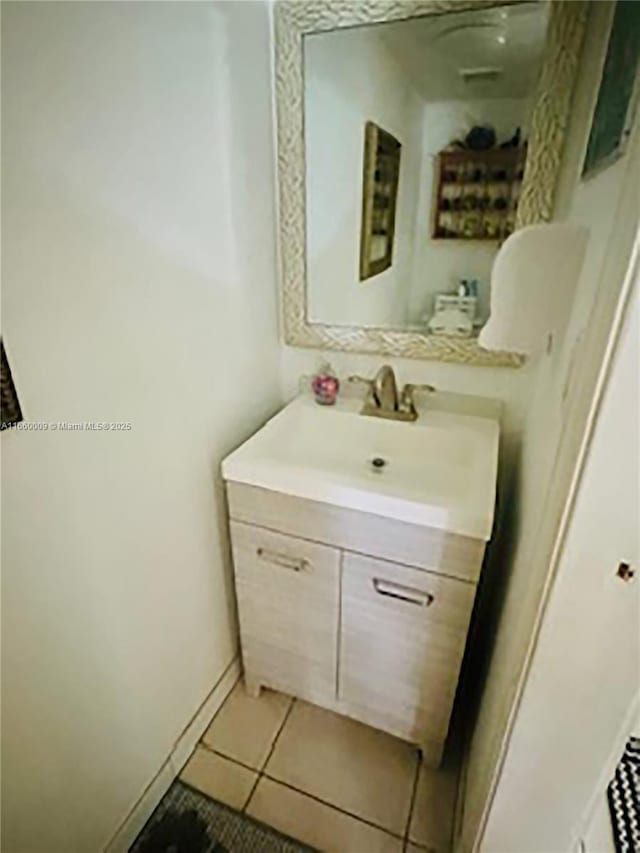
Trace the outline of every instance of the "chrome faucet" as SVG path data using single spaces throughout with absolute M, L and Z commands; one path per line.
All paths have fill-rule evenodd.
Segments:
M 360 414 L 403 421 L 415 421 L 418 417 L 413 395 L 416 390 L 436 391 L 432 385 L 406 383 L 400 395 L 398 395 L 396 378 L 391 365 L 383 365 L 372 380 L 357 376 L 350 376 L 348 381 L 366 384 L 369 388 Z

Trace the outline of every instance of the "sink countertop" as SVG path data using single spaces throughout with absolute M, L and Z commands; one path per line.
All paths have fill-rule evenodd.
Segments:
M 335 406 L 319 406 L 309 394 L 300 395 L 269 420 L 266 425 L 224 459 L 221 467 L 224 479 L 337 506 L 365 512 L 413 524 L 427 526 L 486 541 L 491 537 L 495 505 L 499 436 L 498 405 L 485 407 L 486 416 L 463 413 L 467 407 L 458 405 L 456 411 L 447 411 L 442 400 L 435 406 L 429 401 L 448 396 L 438 391 L 418 408 L 419 418 L 414 424 L 360 415 L 362 398 L 342 394 Z M 370 461 L 377 456 L 385 460 L 384 467 L 375 470 Z

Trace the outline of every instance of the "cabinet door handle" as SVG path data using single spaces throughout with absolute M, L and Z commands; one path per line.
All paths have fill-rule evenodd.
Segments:
M 434 596 L 429 593 L 409 587 L 387 581 L 377 578 L 373 578 L 373 585 L 376 592 L 381 595 L 394 598 L 423 607 L 429 607 L 434 601 Z
M 259 547 L 256 552 L 258 557 L 267 562 L 297 572 L 307 570 L 310 566 L 309 562 L 304 558 L 296 559 L 280 553 Z

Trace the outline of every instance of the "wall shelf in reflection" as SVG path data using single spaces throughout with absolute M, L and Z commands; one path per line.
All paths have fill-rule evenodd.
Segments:
M 440 240 L 464 240 L 503 241 L 514 229 L 527 149 L 523 147 L 499 148 L 486 151 L 475 151 L 464 149 L 439 152 L 437 159 L 437 177 L 433 211 L 432 238 Z

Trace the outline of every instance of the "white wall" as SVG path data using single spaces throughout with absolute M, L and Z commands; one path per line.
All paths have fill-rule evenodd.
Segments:
M 26 419 L 33 421 L 131 421 L 130 433 L 12 432 L 2 434 L 2 655 L 2 841 L 7 852 L 101 850 L 165 759 L 181 732 L 236 652 L 236 635 L 218 466 L 221 457 L 260 425 L 279 405 L 274 256 L 273 155 L 267 10 L 263 3 L 45 3 L 3 3 L 3 193 L 3 334 Z
M 413 251 L 413 233 L 416 214 L 423 101 L 375 31 L 375 26 L 332 31 L 305 38 L 305 119 L 307 218 L 307 268 L 310 317 L 313 321 L 346 325 L 403 325 L 406 321 L 407 290 L 410 282 Z M 395 136 L 402 144 L 397 206 L 393 261 L 390 268 L 362 282 L 359 278 L 364 131 L 366 121 L 372 121 Z
M 518 491 L 515 500 L 517 515 L 509 545 L 512 555 L 507 565 L 505 589 L 495 590 L 504 600 L 490 667 L 470 751 L 461 850 L 471 848 L 500 751 L 501 743 L 533 630 L 547 575 L 549 553 L 561 510 L 558 483 L 568 479 L 575 451 L 570 450 L 578 439 L 593 376 L 598 367 L 620 284 L 628 261 L 629 246 L 638 220 L 638 131 L 626 155 L 614 165 L 585 181 L 580 181 L 580 170 L 603 60 L 613 4 L 592 4 L 588 29 L 573 106 L 558 206 L 561 217 L 590 227 L 589 244 L 566 335 L 539 364 L 531 389 L 531 407 L 527 417 Z
M 419 178 L 420 195 L 414 226 L 414 250 L 408 298 L 408 319 L 411 324 L 418 324 L 425 313 L 431 314 L 433 307 L 433 296 L 437 293 L 456 292 L 460 280 L 476 278 L 479 284 L 478 316 L 484 319 L 489 315 L 490 279 L 492 266 L 498 247 L 497 241 L 461 241 L 433 240 L 432 233 L 437 154 L 448 146 L 453 140 L 464 138 L 472 127 L 478 125 L 490 125 L 495 129 L 498 141 L 502 142 L 512 137 L 517 127 L 521 127 L 524 139 L 527 135 L 530 99 L 495 98 L 480 100 L 456 100 L 426 103 L 422 123 L 421 163 Z
M 609 773 L 621 754 L 632 723 L 628 715 L 640 688 L 640 592 L 636 582 L 624 584 L 616 575 L 617 563 L 623 558 L 636 567 L 640 558 L 640 487 L 638 476 L 640 469 L 640 403 L 638 366 L 640 362 L 639 286 L 630 306 L 600 410 L 551 593 L 482 847 L 493 853 L 527 853 L 532 850 L 571 851 L 581 831 L 580 823 L 594 793 L 604 805 Z M 611 838 L 606 847 L 595 848 L 601 852 L 614 849 Z

